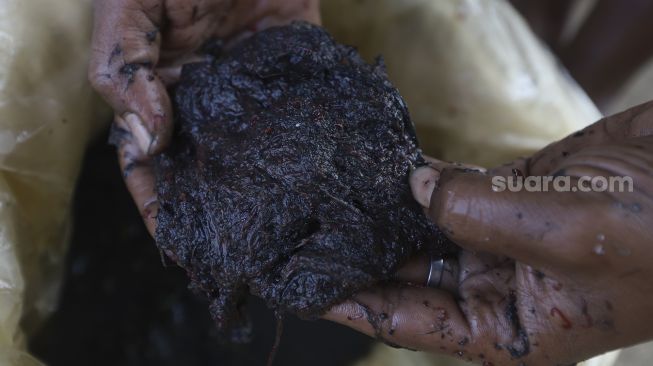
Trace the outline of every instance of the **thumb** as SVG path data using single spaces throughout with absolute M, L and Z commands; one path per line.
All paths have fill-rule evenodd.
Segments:
M 609 196 L 590 192 L 560 192 L 526 188 L 526 184 L 519 190 L 506 186 L 506 177 L 492 176 L 476 173 L 445 169 L 440 174 L 440 178 L 430 200 L 429 215 L 449 238 L 465 249 L 492 253 L 513 258 L 519 261 L 535 266 L 562 264 L 591 253 L 591 247 L 587 248 L 583 243 L 593 244 L 610 223 L 607 213 L 611 200 Z M 571 185 L 577 183 L 575 178 L 568 176 Z M 589 222 L 596 224 L 590 226 L 577 224 Z

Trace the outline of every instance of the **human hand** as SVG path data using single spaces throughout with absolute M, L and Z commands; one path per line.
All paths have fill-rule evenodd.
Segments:
M 150 233 L 154 231 L 157 206 L 150 157 L 162 151 L 171 138 L 173 118 L 170 99 L 166 87 L 178 77 L 181 65 L 197 57 L 196 53 L 207 40 L 214 38 L 232 42 L 267 27 L 285 24 L 295 20 L 303 20 L 315 23 L 320 23 L 318 0 L 95 0 L 95 21 L 89 78 L 94 87 L 114 109 L 117 126 L 123 131 L 118 142 L 120 162 L 127 185 L 143 216 Z
M 418 259 L 398 274 L 399 279 L 414 284 L 398 283 L 359 294 L 349 301 L 332 309 L 325 317 L 396 345 L 413 349 L 447 354 L 486 365 L 567 365 L 613 349 L 653 338 L 651 307 L 653 303 L 653 169 L 653 102 L 603 120 L 527 158 L 482 174 L 437 165 L 416 171 L 410 179 L 413 192 L 435 223 L 463 248 L 457 258 L 450 260 L 439 289 L 423 287 L 429 268 L 429 259 Z M 582 177 L 632 177 L 633 190 L 621 192 L 559 192 L 497 191 L 492 177 L 528 176 L 566 176 L 574 187 Z

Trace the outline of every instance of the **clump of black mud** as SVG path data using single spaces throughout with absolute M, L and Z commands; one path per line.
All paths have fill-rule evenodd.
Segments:
M 192 287 L 209 297 L 210 311 L 220 328 L 232 328 L 242 319 L 239 308 L 248 291 L 264 300 L 277 314 L 292 313 L 305 318 L 316 318 L 331 306 L 374 284 L 388 280 L 406 259 L 424 247 L 439 255 L 452 249 L 435 226 L 429 222 L 411 195 L 408 179 L 410 169 L 423 163 L 413 126 L 402 98 L 387 79 L 382 64 L 370 65 L 364 62 L 354 49 L 336 43 L 322 28 L 302 22 L 263 31 L 209 62 L 186 65 L 174 94 L 178 130 L 170 148 L 156 160 L 157 187 L 160 206 L 156 236 L 157 246 L 188 273 Z

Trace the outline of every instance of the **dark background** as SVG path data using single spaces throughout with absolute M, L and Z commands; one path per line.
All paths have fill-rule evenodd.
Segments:
M 58 310 L 32 339 L 30 346 L 32 352 L 50 366 L 103 365 L 121 366 L 125 365 L 221 365 L 265 365 L 274 340 L 277 321 L 262 302 L 252 298 L 248 305 L 254 326 L 254 339 L 250 345 L 233 346 L 220 341 L 208 313 L 206 301 L 187 290 L 187 280 L 182 270 L 171 265 L 164 269 L 160 254 L 142 224 L 138 213 L 122 182 L 114 149 L 106 144 L 106 136 L 97 141 L 88 151 L 74 201 L 75 229 L 66 264 L 66 274 Z M 346 328 L 324 321 L 307 322 L 289 316 L 284 325 L 284 331 L 275 365 L 347 365 L 368 352 L 373 341 Z

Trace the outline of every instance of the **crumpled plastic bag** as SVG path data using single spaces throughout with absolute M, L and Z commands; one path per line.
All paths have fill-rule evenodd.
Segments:
M 86 77 L 92 12 L 90 0 L 2 0 L 0 4 L 0 366 L 24 366 L 41 364 L 25 352 L 25 333 L 35 329 L 44 317 L 54 310 L 61 281 L 60 275 L 71 225 L 70 214 L 72 197 L 84 150 L 89 140 L 101 124 L 107 121 L 108 111 L 92 91 Z

